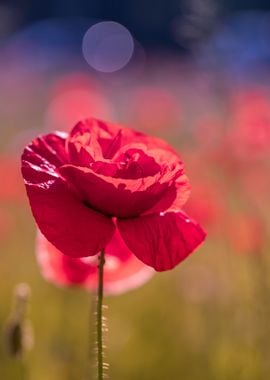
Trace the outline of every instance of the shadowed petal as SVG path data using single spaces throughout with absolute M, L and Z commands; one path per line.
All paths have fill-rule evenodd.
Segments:
M 64 255 L 56 248 L 39 232 L 37 236 L 36 254 L 43 275 L 45 279 L 57 285 L 64 286 L 79 286 L 91 291 L 96 291 L 98 283 L 98 255 L 82 258 L 72 258 Z M 116 229 L 113 237 L 106 247 L 105 254 L 104 279 L 104 293 L 114 295 L 119 294 L 140 286 L 152 277 L 154 273 L 153 269 L 145 265 L 135 257 L 125 244 Z
M 40 266 L 41 273 L 45 279 L 57 285 L 79 285 L 85 282 L 88 276 L 93 274 L 96 275 L 96 266 L 88 264 L 88 265 L 81 259 L 72 257 L 65 255 L 46 239 L 45 236 L 38 231 L 36 242 L 36 254 L 38 262 Z M 95 256 L 91 256 L 93 263 L 97 261 Z
M 197 223 L 181 212 L 169 212 L 153 215 L 147 215 L 132 219 L 126 220 L 117 220 L 117 224 L 124 241 L 130 249 L 141 261 L 159 271 L 165 271 L 173 268 L 187 257 L 205 238 L 206 234 Z
M 154 274 L 154 270 L 137 259 L 135 255 L 132 253 L 123 240 L 117 228 L 112 238 L 106 247 L 105 252 L 105 260 L 106 260 L 104 273 L 105 289 L 105 293 L 116 295 L 138 287 L 142 285 L 150 279 Z
M 115 227 L 112 220 L 88 208 L 71 193 L 70 193 L 65 184 L 60 179 L 55 181 L 45 183 L 41 185 L 32 185 L 26 184 L 26 188 L 33 214 L 40 230 L 46 237 L 49 241 L 65 254 L 74 257 L 82 257 L 94 255 L 103 249 L 112 236 Z
M 182 208 L 182 207 L 186 202 L 189 197 L 190 193 L 190 185 L 187 177 L 184 173 L 175 180 L 173 186 L 169 186 L 166 191 L 163 195 L 159 202 L 156 203 L 153 208 L 144 213 L 147 214 L 154 214 L 159 213 L 165 211 L 169 209 L 172 211 L 177 211 Z
M 75 193 L 91 207 L 100 212 L 106 215 L 124 218 L 137 216 L 150 209 L 165 196 L 167 201 L 166 193 L 170 190 L 167 182 L 163 183 L 157 180 L 155 176 L 135 179 L 134 180 L 109 177 L 93 172 L 90 168 L 77 167 L 72 165 L 64 165 L 59 169 L 61 174 L 67 181 Z M 175 198 L 175 192 L 168 197 L 169 202 L 163 202 L 167 208 L 170 206 Z

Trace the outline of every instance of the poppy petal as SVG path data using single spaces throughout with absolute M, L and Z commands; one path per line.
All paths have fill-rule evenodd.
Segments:
M 117 220 L 117 224 L 124 241 L 133 253 L 142 261 L 146 264 L 152 267 L 157 271 L 165 271 L 173 268 L 182 261 L 204 240 L 206 235 L 200 225 L 181 212 L 169 212 L 157 214 L 147 215 L 127 220 Z
M 135 143 L 144 144 L 149 149 L 161 149 L 178 155 L 167 143 L 160 139 L 125 127 L 120 124 L 109 123 L 104 121 L 92 118 L 88 118 L 77 123 L 72 130 L 69 135 L 68 141 L 72 143 L 78 142 L 81 146 L 88 145 L 88 140 L 91 135 L 95 135 L 101 147 L 104 159 L 112 159 L 117 152 L 123 147 L 128 144 L 137 144 Z
M 82 258 L 74 258 L 64 255 L 57 249 L 38 231 L 37 237 L 36 252 L 37 258 L 43 277 L 50 282 L 62 286 L 79 286 L 91 291 L 96 291 L 98 284 L 98 255 L 94 256 Z M 105 251 L 104 282 L 104 290 L 105 294 L 116 295 L 138 287 L 142 285 L 153 276 L 154 270 L 137 259 L 124 243 L 118 230 L 116 229 L 111 240 L 107 245 Z
M 26 184 L 27 192 L 34 217 L 41 231 L 49 241 L 65 254 L 74 257 L 82 257 L 94 255 L 104 248 L 111 237 L 115 228 L 112 220 L 87 207 L 70 192 L 62 180 L 60 179 L 53 181 L 38 185 Z
M 148 266 L 143 264 L 129 249 L 123 240 L 117 228 L 112 238 L 105 248 L 105 265 L 104 272 L 105 290 L 106 294 L 116 295 L 138 287 L 142 285 L 150 279 L 154 274 L 154 270 Z
M 185 174 L 181 174 L 175 181 L 171 187 L 170 185 L 164 193 L 162 197 L 159 202 L 156 203 L 152 209 L 148 210 L 145 214 L 154 214 L 159 213 L 165 211 L 169 209 L 172 211 L 177 211 L 182 208 L 188 199 L 190 195 L 190 190 L 191 188 L 187 177 Z
M 56 132 L 58 133 L 45 135 L 37 138 L 27 145 L 22 154 L 22 173 L 25 183 L 32 184 L 39 184 L 59 178 L 59 173 L 57 168 L 67 161 L 67 155 L 65 151 L 65 144 L 66 134 L 64 133 Z
M 62 165 L 63 163 L 67 161 L 67 154 L 65 149 L 65 145 L 67 134 L 63 132 L 57 132 L 38 137 L 29 144 L 25 149 L 22 156 L 22 160 L 31 162 L 34 164 L 40 164 L 42 159 L 48 162 L 55 167 Z
M 116 216 L 122 218 L 134 217 L 141 214 L 151 208 L 164 197 L 166 196 L 166 202 L 162 202 L 162 206 L 166 205 L 165 210 L 170 206 L 175 198 L 175 192 L 171 194 L 167 183 L 158 182 L 155 177 L 150 177 L 135 179 L 134 180 L 109 177 L 96 173 L 90 168 L 79 167 L 72 165 L 64 165 L 58 169 L 61 174 L 66 180 L 74 192 L 91 207 L 101 213 L 110 216 Z M 167 192 L 170 192 L 167 198 Z

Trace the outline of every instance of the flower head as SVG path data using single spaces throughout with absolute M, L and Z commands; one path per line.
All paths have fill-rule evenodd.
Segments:
M 42 234 L 59 250 L 65 255 L 76 258 L 94 256 L 108 245 L 117 231 L 126 246 L 141 261 L 159 271 L 171 269 L 188 256 L 205 239 L 205 233 L 199 225 L 180 210 L 188 197 L 190 189 L 182 161 L 172 148 L 163 141 L 123 127 L 93 119 L 89 119 L 78 123 L 69 133 L 52 133 L 37 138 L 25 148 L 22 157 L 22 171 L 33 215 Z

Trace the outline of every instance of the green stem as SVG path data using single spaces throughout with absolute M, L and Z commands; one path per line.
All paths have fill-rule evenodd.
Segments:
M 97 356 L 98 376 L 98 380 L 102 380 L 104 379 L 103 374 L 103 355 L 103 325 L 102 327 L 103 321 L 103 317 L 102 313 L 103 305 L 103 276 L 105 260 L 105 252 L 103 249 L 100 253 L 99 257 L 98 272 L 98 279 L 97 302 Z
M 20 375 L 20 380 L 27 380 L 27 371 L 25 361 L 23 357 L 21 356 L 19 359 L 19 365 L 20 369 L 19 367 Z
M 96 312 L 94 314 L 93 311 L 94 310 L 96 311 L 97 299 L 97 295 L 91 293 L 90 297 L 89 314 L 89 342 L 87 360 L 87 366 L 85 372 L 85 379 L 92 380 L 93 378 L 93 373 L 94 365 L 96 358 L 95 350 L 96 348 Z

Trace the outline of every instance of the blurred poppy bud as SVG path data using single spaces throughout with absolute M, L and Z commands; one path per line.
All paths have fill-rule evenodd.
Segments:
M 21 283 L 16 286 L 14 295 L 15 303 L 10 317 L 6 325 L 5 330 L 5 336 L 6 348 L 9 353 L 12 357 L 22 357 L 25 351 L 27 351 L 31 349 L 33 345 L 33 332 L 32 327 L 30 321 L 26 319 L 27 307 L 30 295 L 30 288 L 26 283 Z

